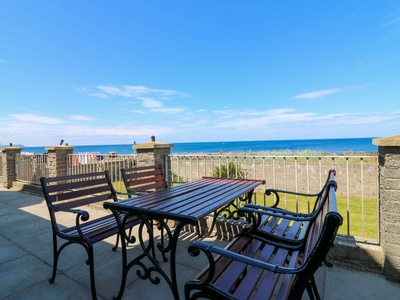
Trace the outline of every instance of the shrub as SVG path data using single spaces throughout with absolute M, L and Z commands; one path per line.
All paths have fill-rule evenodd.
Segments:
M 229 162 L 228 167 L 225 165 L 220 166 L 216 166 L 213 171 L 213 175 L 214 177 L 231 178 L 244 178 L 245 172 L 239 167 L 241 166 L 236 166 L 233 162 Z

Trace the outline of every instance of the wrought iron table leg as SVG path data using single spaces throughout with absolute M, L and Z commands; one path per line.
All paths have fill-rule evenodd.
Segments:
M 131 268 L 135 266 L 141 268 L 135 272 L 139 278 L 144 280 L 148 279 L 152 284 L 160 284 L 160 278 L 156 274 L 161 275 L 166 281 L 170 288 L 173 295 L 174 299 L 179 299 L 179 295 L 177 283 L 176 268 L 176 253 L 178 240 L 180 232 L 184 226 L 180 221 L 172 234 L 166 223 L 167 222 L 160 221 L 160 226 L 159 228 L 163 233 L 165 229 L 168 239 L 168 244 L 165 246 L 163 241 L 164 233 L 161 234 L 161 242 L 157 244 L 157 248 L 161 252 L 164 259 L 166 259 L 165 254 L 169 252 L 170 254 L 170 276 L 162 269 L 154 254 L 155 247 L 153 227 L 152 229 L 153 220 L 144 220 L 141 224 L 138 232 L 139 236 L 140 244 L 143 250 L 143 253 L 136 257 L 128 263 L 127 257 L 126 242 L 124 238 L 121 239 L 122 245 L 122 276 L 120 288 L 118 294 L 114 299 L 121 299 L 123 295 L 126 283 L 127 276 Z M 149 237 L 147 246 L 145 243 L 143 236 L 143 231 L 146 226 Z M 152 266 L 147 267 L 140 261 L 145 258 L 151 261 Z

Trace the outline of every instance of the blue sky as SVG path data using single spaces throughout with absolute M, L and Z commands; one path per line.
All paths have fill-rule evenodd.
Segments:
M 365 137 L 382 137 L 400 133 L 400 5 L 398 1 L 206 1 L 22 1 L 5 0 L 0 3 L 0 142 L 37 146 L 57 145 L 62 138 L 71 145 L 120 144 L 149 141 L 153 134 L 158 141 L 173 142 L 225 141 Z

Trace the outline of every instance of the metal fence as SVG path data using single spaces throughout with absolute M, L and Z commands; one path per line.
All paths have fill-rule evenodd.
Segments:
M 79 153 L 68 155 L 67 162 L 67 175 L 81 174 L 93 172 L 98 172 L 106 170 L 109 170 L 111 177 L 112 183 L 118 183 L 122 181 L 120 169 L 133 167 L 137 165 L 137 156 L 135 155 L 99 154 L 95 153 Z
M 22 152 L 21 155 L 16 155 L 16 176 L 17 180 L 29 182 L 34 183 L 40 183 L 40 177 L 49 175 L 48 160 L 48 154 L 31 154 Z
M 255 192 L 253 201 L 263 205 L 271 205 L 274 200 L 264 194 L 265 188 L 276 188 L 303 193 L 318 193 L 324 184 L 330 169 L 335 169 L 337 174 L 336 179 L 338 186 L 337 194 L 339 205 L 339 211 L 345 219 L 340 232 L 342 234 L 355 236 L 360 240 L 375 242 L 379 240 L 379 223 L 378 156 L 259 156 L 237 155 L 170 155 L 166 160 L 167 170 L 171 170 L 166 175 L 169 184 L 195 180 L 203 176 L 236 177 L 266 180 L 266 185 L 258 188 Z M 308 212 L 313 207 L 309 200 L 304 204 L 299 197 L 290 197 L 284 196 L 281 204 L 283 208 L 304 212 Z

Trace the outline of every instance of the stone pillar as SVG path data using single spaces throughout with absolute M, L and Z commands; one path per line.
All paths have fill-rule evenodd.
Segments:
M 45 148 L 48 152 L 49 177 L 55 177 L 67 175 L 67 161 L 68 155 L 73 153 L 73 151 L 74 147 L 68 146 L 51 146 L 53 147 L 49 147 Z
M 151 165 L 160 164 L 166 179 L 168 182 L 167 176 L 170 176 L 171 167 L 172 166 L 168 165 L 168 171 L 166 168 L 165 163 L 165 159 L 170 153 L 170 149 L 175 145 L 168 143 L 160 142 L 156 142 L 154 136 L 151 137 L 151 142 L 140 144 L 134 144 L 132 147 L 137 154 L 137 166 L 146 166 Z
M 380 199 L 380 240 L 384 253 L 384 273 L 387 279 L 400 282 L 400 135 L 374 139 L 373 144 L 378 146 L 380 175 L 379 181 Z
M 7 148 L 2 148 L 1 150 L 4 156 L 2 160 L 2 173 L 4 177 L 4 187 L 8 188 L 12 188 L 12 183 L 17 179 L 16 168 L 16 159 L 20 158 L 22 148 L 16 147 L 5 147 Z

